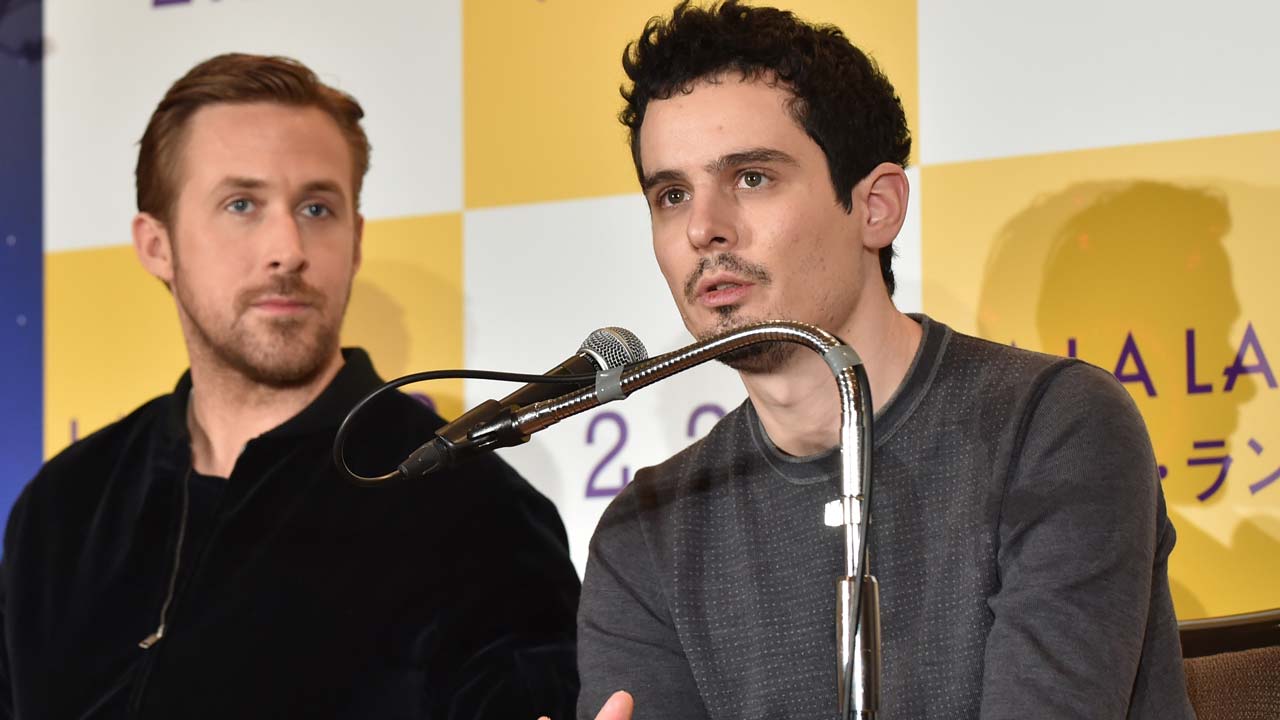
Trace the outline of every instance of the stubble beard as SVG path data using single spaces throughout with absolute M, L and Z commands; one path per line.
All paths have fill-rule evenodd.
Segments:
M 223 331 L 187 292 L 175 272 L 174 294 L 182 308 L 193 338 L 215 362 L 253 384 L 275 389 L 288 389 L 304 386 L 315 380 L 327 368 L 339 346 L 340 321 L 334 322 L 324 313 L 325 301 L 323 294 L 307 285 L 297 275 L 278 275 L 266 286 L 244 291 L 236 298 L 232 324 Z M 250 308 L 254 298 L 267 292 L 302 299 L 313 307 L 301 317 L 250 317 Z M 309 317 L 313 312 L 319 319 Z
M 718 361 L 743 374 L 752 375 L 772 374 L 780 371 L 786 366 L 799 348 L 795 343 L 774 341 L 772 342 L 759 342 L 730 351 L 718 357 Z M 765 318 L 750 318 L 745 316 L 737 306 L 724 306 L 715 309 L 718 319 L 716 325 L 711 329 L 698 334 L 698 340 L 704 340 L 758 322 L 763 322 Z M 779 320 L 783 318 L 771 317 L 767 320 Z
M 718 357 L 718 361 L 744 374 L 767 374 L 777 372 L 787 364 L 798 348 L 795 344 L 787 342 L 760 342 L 731 351 Z M 771 284 L 772 278 L 763 266 L 749 262 L 730 252 L 726 251 L 710 257 L 703 257 L 686 280 L 684 288 L 685 301 L 692 307 L 697 303 L 697 285 L 704 274 L 716 269 L 728 270 L 751 280 L 763 287 Z M 767 317 L 747 317 L 737 305 L 714 307 L 718 319 L 711 328 L 695 332 L 695 336 L 702 341 L 756 322 L 786 319 L 778 315 Z

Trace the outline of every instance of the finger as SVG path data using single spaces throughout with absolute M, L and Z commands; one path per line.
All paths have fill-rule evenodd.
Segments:
M 631 695 L 625 691 L 617 691 L 607 701 L 597 716 L 597 720 L 630 720 L 634 709 L 634 701 Z

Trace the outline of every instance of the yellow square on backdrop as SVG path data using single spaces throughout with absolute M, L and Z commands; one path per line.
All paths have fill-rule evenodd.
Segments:
M 45 379 L 44 454 L 48 459 L 75 440 L 119 419 L 149 399 L 171 391 L 188 363 L 175 307 L 166 287 L 141 268 L 131 245 L 50 253 L 45 256 Z
M 1280 396 L 1273 359 L 1280 361 L 1280 289 L 1273 276 L 1279 264 L 1280 192 L 1273 169 L 1280 165 L 1280 133 L 1273 132 L 922 167 L 923 307 L 958 330 L 1058 355 L 1074 355 L 1117 374 L 1136 401 L 1149 427 L 1178 541 L 1170 566 L 1175 603 L 1181 618 L 1224 615 L 1280 607 L 1280 577 L 1273 568 L 1280 546 Z
M 669 14 L 675 2 L 648 0 L 543 0 L 517 3 L 465 2 L 463 11 L 464 131 L 465 206 L 469 209 L 639 192 L 624 128 L 616 119 L 623 102 L 618 90 L 625 79 L 620 63 L 624 47 L 639 35 L 647 18 Z M 868 0 L 794 0 L 776 4 L 811 22 L 835 24 L 879 63 L 900 94 L 915 136 L 918 101 L 916 4 L 912 2 L 872 2 Z
M 424 370 L 461 368 L 464 360 L 462 215 L 454 213 L 373 221 L 366 222 L 361 267 L 355 281 L 343 331 L 343 345 L 358 345 L 367 349 L 379 373 L 386 379 Z M 462 380 L 444 380 L 406 387 L 403 391 L 427 396 L 440 414 L 453 418 L 462 412 L 463 384 Z

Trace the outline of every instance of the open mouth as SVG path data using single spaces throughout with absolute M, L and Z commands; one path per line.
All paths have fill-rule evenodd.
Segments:
M 736 278 L 717 277 L 719 278 L 710 278 L 700 284 L 697 299 L 702 305 L 713 308 L 736 304 L 742 302 L 754 286 L 753 284 Z

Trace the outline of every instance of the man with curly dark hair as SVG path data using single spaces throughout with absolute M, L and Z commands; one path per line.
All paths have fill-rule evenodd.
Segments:
M 816 324 L 849 342 L 864 360 L 874 401 L 872 567 L 881 584 L 883 636 L 882 716 L 897 718 L 1018 717 L 1190 718 L 1166 563 L 1174 542 L 1147 432 L 1132 400 L 1110 373 L 1078 361 L 1026 352 L 965 336 L 924 315 L 905 315 L 893 305 L 892 247 L 906 214 L 910 139 L 901 105 L 886 77 L 836 28 L 810 25 L 783 11 L 730 1 L 704 9 L 680 3 L 669 18 L 652 19 L 623 55 L 630 84 L 623 92 L 634 164 L 650 210 L 656 257 L 688 330 L 701 338 L 754 321 L 784 319 Z M 657 467 L 641 471 L 604 513 L 592 541 L 579 614 L 579 718 L 630 718 L 659 718 L 810 718 L 837 714 L 834 578 L 843 574 L 840 530 L 823 524 L 824 510 L 838 495 L 838 403 L 829 368 L 818 355 L 779 343 L 725 358 L 740 373 L 749 397 L 702 440 Z

